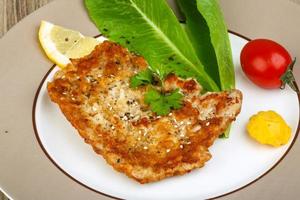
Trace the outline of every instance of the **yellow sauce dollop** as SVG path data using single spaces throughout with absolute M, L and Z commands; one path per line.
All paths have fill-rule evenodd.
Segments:
M 291 136 L 291 129 L 280 115 L 273 111 L 261 111 L 251 117 L 247 125 L 247 130 L 250 136 L 259 142 L 259 143 L 264 144 L 271 145 L 275 147 L 278 147 L 287 143 L 289 140 Z

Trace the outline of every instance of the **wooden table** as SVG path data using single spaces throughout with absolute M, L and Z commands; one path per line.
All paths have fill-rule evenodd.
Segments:
M 44 5 L 54 0 L 0 0 L 0 38 L 14 25 L 23 18 L 32 12 Z M 8 199 L 5 195 L 0 192 L 0 200 L 8 200 Z
M 0 0 L 0 37 L 1 37 L 14 25 L 23 18 L 32 12 L 44 5 L 54 0 Z

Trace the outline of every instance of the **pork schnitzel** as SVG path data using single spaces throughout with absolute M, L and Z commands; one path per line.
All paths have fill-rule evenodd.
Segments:
M 146 69 L 148 65 L 144 58 L 131 53 L 125 48 L 113 42 L 106 41 L 96 47 L 94 51 L 89 55 L 80 59 L 72 60 L 72 64 L 56 73 L 52 82 L 48 83 L 48 90 L 51 100 L 59 105 L 62 112 L 88 144 L 92 146 L 95 152 L 103 156 L 105 160 L 117 170 L 136 180 L 141 183 L 147 183 L 160 180 L 167 177 L 184 174 L 202 166 L 212 157 L 208 149 L 213 143 L 227 128 L 241 111 L 242 95 L 240 91 L 236 90 L 221 92 L 208 93 L 200 95 L 202 88 L 194 79 L 183 79 L 171 74 L 164 79 L 163 90 L 167 92 L 178 88 L 184 96 L 182 109 L 174 110 L 166 116 L 159 116 L 152 112 L 148 105 L 144 101 L 144 95 L 147 90 L 147 86 L 142 86 L 135 89 L 130 87 L 130 78 L 140 71 Z

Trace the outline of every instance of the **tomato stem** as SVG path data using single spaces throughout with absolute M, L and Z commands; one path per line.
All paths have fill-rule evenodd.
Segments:
M 293 68 L 296 62 L 296 57 L 290 65 L 289 65 L 287 70 L 281 77 L 282 84 L 280 88 L 282 89 L 286 88 L 285 87 L 287 83 L 295 92 L 300 93 L 300 92 L 295 79 L 293 73 Z

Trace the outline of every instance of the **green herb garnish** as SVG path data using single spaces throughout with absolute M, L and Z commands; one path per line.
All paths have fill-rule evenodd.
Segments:
M 182 106 L 183 96 L 184 95 L 180 93 L 178 88 L 170 93 L 162 93 L 152 88 L 150 88 L 145 95 L 145 103 L 149 104 L 152 111 L 159 115 L 168 115 L 166 114 L 170 113 L 171 109 L 180 109 Z
M 135 75 L 136 76 L 131 77 L 130 82 L 130 87 L 134 88 L 138 88 L 136 87 L 149 84 L 152 84 L 153 80 L 154 80 L 153 73 L 150 69 L 145 69 L 147 70 L 142 71 Z

